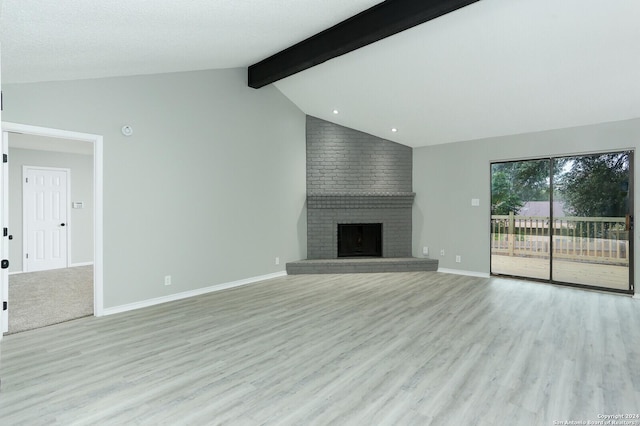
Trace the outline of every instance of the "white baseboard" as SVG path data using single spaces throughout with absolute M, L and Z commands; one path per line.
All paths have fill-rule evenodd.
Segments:
M 442 268 L 438 268 L 437 272 L 453 274 L 460 275 L 470 276 L 484 278 L 489 278 L 490 274 L 489 273 L 485 273 L 472 271 L 462 270 L 452 269 Z
M 218 291 L 242 286 L 255 283 L 266 280 L 286 276 L 287 274 L 285 270 L 280 272 L 254 277 L 193 290 L 183 292 L 146 300 L 118 306 L 103 309 L 102 316 L 110 315 L 125 312 L 169 302 L 174 301 Z

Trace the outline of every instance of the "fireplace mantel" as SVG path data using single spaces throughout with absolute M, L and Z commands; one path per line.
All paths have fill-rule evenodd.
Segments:
M 416 194 L 412 192 L 373 192 L 367 193 L 359 192 L 357 193 L 309 193 L 307 196 L 307 207 L 313 209 L 326 209 L 347 208 L 351 209 L 358 208 L 366 209 L 375 208 L 392 208 L 411 207 Z

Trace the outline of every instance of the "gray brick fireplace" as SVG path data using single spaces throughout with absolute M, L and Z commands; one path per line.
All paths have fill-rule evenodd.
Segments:
M 382 223 L 382 257 L 411 257 L 412 219 L 412 203 L 415 195 L 412 191 L 412 148 L 313 117 L 307 116 L 307 223 L 308 259 L 334 259 L 338 257 L 337 242 L 338 224 L 369 223 Z
M 424 270 L 424 261 L 431 262 L 430 271 L 437 267 L 437 261 L 411 258 L 412 242 L 412 206 L 415 195 L 412 191 L 412 148 L 307 115 L 306 128 L 307 157 L 307 260 L 287 265 L 287 271 L 297 273 L 298 267 L 317 273 L 335 270 L 341 272 L 369 272 L 385 270 Z M 382 223 L 382 257 L 377 259 L 338 259 L 338 224 L 373 224 Z M 333 269 L 326 267 L 333 260 L 339 261 Z
M 412 205 L 415 195 L 412 191 L 413 152 L 410 147 L 383 139 L 307 115 L 307 260 L 287 264 L 287 273 L 312 273 L 381 272 L 437 269 L 437 260 L 411 258 Z M 338 226 L 346 224 L 372 225 L 381 223 L 382 243 L 381 256 L 364 258 L 338 257 Z

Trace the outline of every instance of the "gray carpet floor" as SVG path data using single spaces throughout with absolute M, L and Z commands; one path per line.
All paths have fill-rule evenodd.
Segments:
M 9 276 L 9 334 L 29 330 L 88 316 L 93 314 L 93 266 L 82 266 L 70 268 L 15 274 Z

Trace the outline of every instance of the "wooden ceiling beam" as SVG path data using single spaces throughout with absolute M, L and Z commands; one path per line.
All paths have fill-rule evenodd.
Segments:
M 386 0 L 334 26 L 250 66 L 248 70 L 248 85 L 253 88 L 259 88 L 329 60 L 360 48 L 471 4 L 480 0 Z

